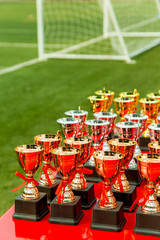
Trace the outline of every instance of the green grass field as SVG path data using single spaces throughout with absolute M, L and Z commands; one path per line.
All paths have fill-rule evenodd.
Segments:
M 0 124 L 1 128 L 0 141 L 0 192 L 1 196 L 0 201 L 0 216 L 14 203 L 14 198 L 22 192 L 23 188 L 13 193 L 10 190 L 18 186 L 22 183 L 21 179 L 15 176 L 15 170 L 23 172 L 18 164 L 14 148 L 19 145 L 33 143 L 33 137 L 38 134 L 45 133 L 55 133 L 61 128 L 55 120 L 64 116 L 65 110 L 75 109 L 80 106 L 84 109 L 89 111 L 89 119 L 93 118 L 87 97 L 94 93 L 94 91 L 103 87 L 115 91 L 115 97 L 121 91 L 128 91 L 137 88 L 143 98 L 149 92 L 153 91 L 156 92 L 160 87 L 160 46 L 143 54 L 136 58 L 137 63 L 133 65 L 129 65 L 123 62 L 111 61 L 68 60 L 51 60 L 43 62 L 0 76 L 0 87 L 1 91 L 0 98 Z M 36 17 L 35 6 L 33 2 L 27 3 L 0 3 L 0 68 L 2 68 L 37 57 L 37 48 L 4 47 L 1 43 L 36 43 Z M 38 172 L 34 177 L 38 180 Z

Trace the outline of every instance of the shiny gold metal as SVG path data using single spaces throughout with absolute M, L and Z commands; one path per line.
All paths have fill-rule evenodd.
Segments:
M 158 202 L 154 192 L 155 185 L 155 181 L 156 181 L 160 174 L 160 155 L 158 154 L 142 154 L 138 156 L 137 155 L 137 159 L 138 169 L 141 176 L 147 183 L 146 189 L 148 194 L 147 195 L 144 205 L 142 205 L 141 210 L 146 213 L 155 213 L 160 212 L 160 207 L 159 202 Z
M 122 166 L 120 172 L 119 179 L 118 178 L 113 186 L 113 187 L 115 191 L 121 191 L 121 188 L 120 183 L 121 182 L 122 186 L 124 192 L 126 192 L 130 190 L 130 186 L 128 180 L 127 182 L 127 178 L 125 174 L 125 167 L 127 167 L 129 163 L 133 157 L 133 156 L 137 142 L 132 140 L 126 139 L 120 139 L 116 138 L 108 141 L 111 151 L 122 153 L 124 156 L 124 158 L 122 160 Z M 119 180 L 121 179 L 121 181 L 120 181 Z
M 137 109 L 137 107 L 139 96 L 140 95 L 137 90 L 137 89 L 132 90 L 134 91 L 128 92 L 121 92 L 119 95 L 119 96 L 125 98 L 123 97 L 132 98 L 134 99 L 133 108 L 133 113 L 135 113 Z
M 114 101 L 117 114 L 119 114 L 121 118 L 121 121 L 125 121 L 124 115 L 131 113 L 132 113 L 134 105 L 134 100 L 133 98 L 125 97 L 117 97 L 119 98 L 115 98 Z
M 56 183 L 55 177 L 54 177 L 52 168 L 51 164 L 52 158 L 51 154 L 51 150 L 55 148 L 60 147 L 60 146 L 62 139 L 61 135 L 61 131 L 57 131 L 57 134 L 44 134 L 38 135 L 34 137 L 35 143 L 36 145 L 40 145 L 43 146 L 44 150 L 43 158 L 44 160 L 44 167 L 45 167 L 49 178 L 51 183 L 54 184 Z M 48 181 L 45 173 L 43 171 L 40 178 L 40 184 L 47 186 L 49 186 L 50 185 Z
M 111 190 L 111 186 L 118 175 L 121 168 L 122 162 L 123 157 L 124 159 L 124 155 L 116 152 L 106 151 L 98 151 L 93 154 L 95 161 L 95 167 L 98 174 L 98 175 L 102 177 L 103 183 L 102 191 L 100 200 L 98 204 L 100 208 L 107 208 L 109 209 L 116 208 L 118 205 L 114 196 Z
M 158 115 L 159 107 L 159 100 L 156 99 L 142 98 L 139 100 L 141 111 L 141 113 L 146 114 L 148 116 L 147 123 L 147 128 L 143 133 L 142 135 L 145 137 L 149 137 L 149 134 L 148 125 L 152 123 L 156 123 L 156 119 Z
M 15 148 L 19 164 L 21 167 L 26 173 L 27 179 L 28 179 L 27 184 L 21 196 L 22 198 L 26 200 L 29 199 L 36 199 L 40 197 L 39 191 L 34 182 L 33 176 L 34 174 L 38 169 L 42 162 L 43 152 L 43 147 L 39 145 L 22 145 Z

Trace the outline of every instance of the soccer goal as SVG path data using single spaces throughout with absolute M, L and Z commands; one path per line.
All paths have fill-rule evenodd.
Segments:
M 114 60 L 124 60 L 129 63 L 131 62 L 133 57 L 146 51 L 160 43 L 160 0 L 37 0 L 37 13 L 38 39 L 39 59 L 52 58 L 83 59 L 96 59 L 103 60 L 107 59 Z

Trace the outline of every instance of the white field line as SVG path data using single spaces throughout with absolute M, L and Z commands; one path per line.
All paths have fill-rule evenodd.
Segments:
M 1 70 L 0 71 L 0 75 L 1 75 L 11 72 L 15 71 L 24 67 L 32 65 L 39 62 L 39 59 L 34 59 L 21 63 L 17 64 L 10 67 L 5 68 Z
M 8 47 L 23 48 L 38 48 L 38 44 L 36 43 L 16 43 L 4 42 L 0 42 L 0 47 Z M 66 47 L 69 45 L 63 44 L 45 44 L 46 48 L 57 48 Z

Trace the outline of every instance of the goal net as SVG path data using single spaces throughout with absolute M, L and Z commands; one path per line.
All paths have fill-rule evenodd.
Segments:
M 38 30 L 38 34 L 39 56 L 41 59 L 46 58 L 62 58 L 85 59 L 108 59 L 123 60 L 130 62 L 131 58 L 159 44 L 160 42 L 160 0 L 37 0 Z

